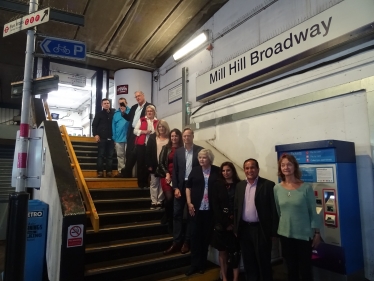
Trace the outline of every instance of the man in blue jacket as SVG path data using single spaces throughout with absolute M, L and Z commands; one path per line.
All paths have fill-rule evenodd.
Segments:
M 129 113 L 130 109 L 127 105 L 127 102 L 125 98 L 120 98 L 118 102 L 119 102 L 119 109 L 116 110 L 113 117 L 112 126 L 112 130 L 113 136 L 112 138 L 115 143 L 115 148 L 117 156 L 118 162 L 118 172 L 120 173 L 125 166 L 125 155 L 127 140 L 127 134 L 129 122 L 122 117 L 122 112 Z

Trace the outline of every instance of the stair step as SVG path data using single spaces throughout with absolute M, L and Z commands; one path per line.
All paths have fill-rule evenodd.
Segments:
M 137 187 L 137 179 L 133 178 L 85 178 L 88 188 L 92 189 L 93 188 L 133 188 Z
M 137 188 L 126 188 L 122 189 L 116 188 L 109 188 L 105 189 L 103 188 L 96 189 L 94 188 L 90 189 L 91 196 L 95 201 L 105 200 L 122 199 L 130 201 L 134 200 L 138 198 L 149 198 L 150 194 L 148 189 L 142 189 L 135 187 Z
M 132 239 L 115 241 L 111 241 L 104 243 L 99 243 L 88 245 L 86 245 L 86 251 L 85 260 L 86 264 L 96 263 L 105 261 L 133 257 L 131 256 L 136 256 L 150 254 L 156 252 L 161 252 L 166 249 L 171 245 L 172 241 L 172 237 L 169 235 L 160 235 L 158 236 Z
M 197 281 L 214 281 L 219 280 L 220 274 L 220 268 L 216 265 L 208 261 L 206 269 L 204 274 L 194 274 L 187 277 L 185 273 L 189 268 L 189 266 L 181 267 L 166 271 L 161 272 L 132 279 L 126 279 L 126 281 L 147 281 L 151 280 L 158 281 Z
M 138 209 L 142 209 L 149 208 L 150 206 L 150 197 L 148 192 L 148 196 L 143 198 L 136 198 L 116 199 L 94 200 L 94 203 L 96 208 L 99 212 L 104 211 L 125 210 Z
M 106 225 L 113 225 L 127 223 L 139 223 L 145 221 L 156 221 L 160 222 L 161 219 L 164 213 L 164 210 L 152 210 L 148 209 L 138 210 L 126 210 L 106 211 L 102 212 L 98 209 L 98 213 L 100 220 L 100 226 L 103 227 Z M 150 199 L 149 204 L 150 206 Z
M 85 170 L 82 169 L 83 176 L 86 178 L 93 178 L 97 177 L 97 175 L 96 166 L 94 170 L 89 170 L 85 169 Z M 113 176 L 118 174 L 118 171 L 115 169 L 113 170 L 112 171 Z
M 85 272 L 85 280 L 109 280 L 113 281 L 120 280 L 126 280 L 132 278 L 137 278 L 141 276 L 158 273 L 178 267 L 188 266 L 190 263 L 190 255 L 183 255 L 179 253 L 166 256 L 160 252 L 147 255 L 138 256 L 122 259 L 94 264 L 87 265 Z
M 135 238 L 148 237 L 167 234 L 167 226 L 161 225 L 159 220 L 154 221 L 146 221 L 142 222 L 128 223 L 109 225 L 105 225 L 100 228 L 99 232 L 95 233 L 92 227 L 87 227 L 86 234 L 86 244 L 97 243 L 102 242 L 106 242 L 114 240 L 131 239 Z

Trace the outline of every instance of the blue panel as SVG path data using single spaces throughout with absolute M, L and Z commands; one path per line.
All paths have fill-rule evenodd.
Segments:
M 44 54 L 51 56 L 62 58 L 72 59 L 79 60 L 85 60 L 86 56 L 86 44 L 83 42 L 64 39 L 59 38 L 47 37 L 43 41 L 40 46 Z
M 275 150 L 278 154 L 278 158 L 283 153 L 295 152 L 300 151 L 305 151 L 327 149 L 335 149 L 335 163 L 356 163 L 354 143 L 350 142 L 335 140 L 322 140 L 320 141 L 316 141 L 300 143 L 280 145 L 275 146 Z M 314 162 L 317 163 L 328 163 L 327 161 L 325 162 Z M 310 163 L 309 161 L 305 163 Z
M 352 163 L 341 163 L 336 165 L 336 169 L 338 186 L 339 214 L 340 218 L 341 240 L 342 247 L 344 248 L 346 260 L 346 269 L 348 275 L 364 268 L 363 257 L 362 242 L 361 229 L 360 214 L 358 192 L 357 180 L 356 165 Z
M 328 148 L 326 149 L 305 150 L 303 151 L 288 151 L 287 153 L 292 155 L 295 157 L 299 164 L 309 164 L 330 163 L 334 163 L 336 162 L 335 153 L 335 149 L 333 148 Z M 281 154 L 277 156 L 279 158 Z
M 48 205 L 41 201 L 37 200 L 29 200 L 28 212 L 28 222 L 27 239 L 26 246 L 25 269 L 25 276 L 24 280 L 26 281 L 43 280 L 43 268 L 45 260 L 46 239 L 47 233 L 48 209 Z

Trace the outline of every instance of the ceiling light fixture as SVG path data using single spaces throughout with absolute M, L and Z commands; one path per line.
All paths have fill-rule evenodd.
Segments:
M 206 31 L 205 31 L 193 39 L 188 43 L 176 52 L 173 56 L 174 60 L 178 60 L 180 59 L 203 44 L 205 42 L 208 40 L 208 35 L 207 37 L 208 32 Z

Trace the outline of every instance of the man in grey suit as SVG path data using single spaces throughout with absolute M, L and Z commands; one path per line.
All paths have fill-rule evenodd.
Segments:
M 173 162 L 174 166 L 173 167 L 172 184 L 174 191 L 174 197 L 173 230 L 173 244 L 163 254 L 170 254 L 179 251 L 183 254 L 188 253 L 190 249 L 189 243 L 190 237 L 188 222 L 186 228 L 185 235 L 183 235 L 183 214 L 186 203 L 185 184 L 193 167 L 199 166 L 198 155 L 202 147 L 193 144 L 194 134 L 193 130 L 190 128 L 184 128 L 182 135 L 184 147 L 178 148 L 174 155 Z
M 275 183 L 259 176 L 259 165 L 256 159 L 251 158 L 244 161 L 243 168 L 247 179 L 239 182 L 236 187 L 234 203 L 234 231 L 238 238 L 240 243 L 246 277 L 246 281 L 272 281 L 271 255 L 272 243 L 272 237 L 276 237 L 279 219 L 275 204 L 273 190 Z

